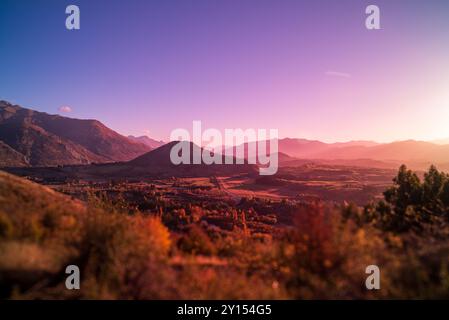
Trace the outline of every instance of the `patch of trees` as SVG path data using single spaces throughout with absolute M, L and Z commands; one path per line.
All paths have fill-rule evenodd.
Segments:
M 400 233 L 412 230 L 417 232 L 421 232 L 428 227 L 439 223 L 443 223 L 449 220 L 449 175 L 443 172 L 438 171 L 436 167 L 432 165 L 427 172 L 425 172 L 422 181 L 417 174 L 410 170 L 403 164 L 399 169 L 397 176 L 393 180 L 394 184 L 383 193 L 384 199 L 376 203 L 367 205 L 362 212 L 358 212 L 354 208 L 348 207 L 345 210 L 345 215 L 354 219 L 360 224 L 367 223 L 371 223 L 383 230 Z

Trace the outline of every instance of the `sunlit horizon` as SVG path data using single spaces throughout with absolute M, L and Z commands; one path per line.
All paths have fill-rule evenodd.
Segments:
M 280 137 L 301 138 L 326 142 L 365 140 L 383 143 L 406 140 L 432 141 L 449 137 L 447 122 L 449 106 L 449 43 L 447 39 L 449 3 L 440 1 L 377 1 L 381 14 L 381 30 L 367 30 L 364 25 L 366 1 L 350 1 L 338 3 L 324 0 L 311 2 L 285 1 L 280 4 L 273 1 L 247 1 L 237 4 L 224 1 L 198 1 L 188 4 L 181 1 L 154 2 L 136 1 L 127 6 L 111 1 L 105 11 L 103 2 L 81 0 L 82 28 L 77 32 L 68 32 L 64 27 L 64 4 L 44 7 L 33 1 L 7 2 L 0 4 L 0 39 L 2 43 L 0 98 L 39 111 L 84 119 L 97 119 L 120 134 L 137 136 L 146 135 L 154 139 L 167 141 L 171 131 L 177 128 L 190 128 L 193 120 L 202 120 L 206 127 L 222 130 L 226 128 L 277 128 Z

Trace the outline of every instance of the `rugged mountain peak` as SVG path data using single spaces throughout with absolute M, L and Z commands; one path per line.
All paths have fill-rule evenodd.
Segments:
M 137 157 L 151 149 L 142 143 L 134 142 L 110 129 L 97 120 L 90 119 L 84 120 L 49 114 L 21 107 L 5 101 L 0 101 L 0 139 L 6 145 L 26 157 L 31 165 L 42 166 L 77 164 L 85 164 L 95 162 L 127 161 Z M 11 156 L 11 151 L 4 146 L 3 151 Z

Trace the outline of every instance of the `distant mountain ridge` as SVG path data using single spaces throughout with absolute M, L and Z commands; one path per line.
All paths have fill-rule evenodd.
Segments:
M 355 159 L 360 158 L 378 160 L 390 160 L 413 161 L 427 161 L 439 163 L 449 162 L 449 145 L 439 145 L 428 142 L 412 140 L 408 140 L 404 141 L 400 141 L 370 146 L 365 146 L 333 147 L 315 154 L 315 158 L 328 159 Z
M 125 137 L 108 128 L 98 120 L 82 120 L 44 113 L 21 107 L 4 101 L 0 101 L 0 167 L 13 166 L 45 166 L 72 165 L 96 163 L 125 162 L 133 160 L 145 154 L 149 151 L 165 147 L 157 152 L 165 150 L 171 145 L 145 136 L 137 137 L 131 136 Z M 387 143 L 378 143 L 371 141 L 354 141 L 331 143 L 327 143 L 316 140 L 290 138 L 278 139 L 278 147 L 279 161 L 284 165 L 304 163 L 305 159 L 313 160 L 336 161 L 340 163 L 372 165 L 387 167 L 395 166 L 399 163 L 419 164 L 420 168 L 432 164 L 449 166 L 449 145 L 443 145 L 431 142 L 410 140 Z M 248 142 L 244 147 L 246 155 L 248 148 Z M 267 153 L 271 152 L 267 144 Z
M 146 135 L 137 137 L 132 135 L 130 135 L 127 137 L 133 141 L 133 142 L 142 143 L 148 146 L 152 149 L 155 149 L 165 144 L 165 142 L 163 141 L 158 141 L 147 136 Z
M 286 156 L 304 159 L 310 158 L 313 159 L 318 155 L 332 149 L 351 147 L 370 147 L 378 145 L 378 143 L 370 141 L 353 141 L 345 142 L 327 143 L 316 140 L 312 140 L 297 138 L 285 138 L 281 139 L 278 139 L 278 152 Z M 256 151 L 258 150 L 257 146 L 257 142 L 244 143 L 245 154 L 247 154 L 248 149 L 248 145 L 254 146 Z M 264 141 L 266 145 L 267 154 L 271 153 L 269 141 Z M 232 150 L 235 154 L 236 150 L 236 147 L 225 148 L 229 151 Z
M 412 140 L 399 141 L 388 143 L 377 143 L 369 141 L 355 141 L 331 143 L 326 143 L 315 140 L 288 138 L 278 139 L 278 151 L 284 158 L 279 160 L 281 165 L 287 165 L 300 164 L 305 162 L 297 160 L 311 160 L 328 163 L 332 162 L 336 163 L 356 165 L 359 163 L 363 166 L 367 166 L 371 164 L 377 167 L 396 167 L 402 163 L 408 164 L 420 169 L 426 168 L 431 164 L 442 165 L 446 168 L 449 163 L 449 145 L 441 145 L 429 142 Z M 245 157 L 247 157 L 248 145 L 257 143 L 256 142 L 244 143 Z M 271 154 L 270 145 L 265 140 L 267 152 Z M 294 159 L 285 158 L 287 155 Z M 255 148 L 257 151 L 257 144 Z
M 110 129 L 97 120 L 84 120 L 69 118 L 57 115 L 53 115 L 28 109 L 5 101 L 0 101 L 0 140 L 3 146 L 0 150 L 1 159 L 9 159 L 7 166 L 49 166 L 79 164 L 86 164 L 94 162 L 105 162 L 128 161 L 152 149 L 141 143 L 134 142 Z M 19 155 L 23 155 L 23 159 L 19 161 Z M 18 161 L 11 161 L 14 157 Z
M 444 145 L 449 144 L 449 138 L 445 138 L 441 139 L 438 139 L 430 141 L 430 142 L 435 144 Z

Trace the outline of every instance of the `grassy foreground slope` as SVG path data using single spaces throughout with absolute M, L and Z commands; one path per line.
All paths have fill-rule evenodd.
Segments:
M 70 252 L 59 247 L 64 243 L 63 237 L 74 228 L 81 215 L 85 215 L 87 211 L 86 206 L 79 202 L 45 187 L 0 171 L 0 296 L 5 297 L 12 295 L 14 290 L 18 292 L 30 288 L 44 278 L 50 278 L 57 275 L 61 271 L 63 264 L 69 257 Z M 55 243 L 56 238 L 60 238 L 60 243 Z
M 0 172 L 0 299 L 266 299 L 289 298 L 296 299 L 449 298 L 449 176 L 431 167 L 422 180 L 403 165 L 389 190 L 384 191 L 384 200 L 361 207 L 352 205 L 330 206 L 320 202 L 298 203 L 284 200 L 276 205 L 265 199 L 247 199 L 241 204 L 246 208 L 241 210 L 225 206 L 217 199 L 214 206 L 194 206 L 168 199 L 158 210 L 141 213 L 104 198 L 91 194 L 86 204 L 31 182 Z M 291 223 L 279 225 L 262 234 L 249 226 L 256 222 L 245 217 L 263 219 L 265 209 L 277 211 L 288 208 L 292 215 Z M 66 278 L 65 267 L 72 264 L 77 265 L 81 273 L 81 290 L 67 290 L 64 285 Z M 381 270 L 380 290 L 369 290 L 365 287 L 366 269 L 370 265 L 377 265 Z M 235 216 L 232 228 L 224 230 L 212 221 L 231 215 Z
M 149 215 L 125 213 L 111 205 L 96 198 L 84 203 L 27 180 L 0 171 L 0 299 L 169 299 L 192 298 L 196 299 L 245 298 L 280 298 L 279 290 L 272 290 L 270 281 L 268 288 L 262 280 L 249 276 L 245 272 L 231 269 L 226 270 L 197 263 L 197 259 L 176 254 L 175 236 L 164 226 L 159 218 Z M 65 267 L 72 264 L 78 265 L 81 272 L 81 290 L 66 290 L 65 285 Z

